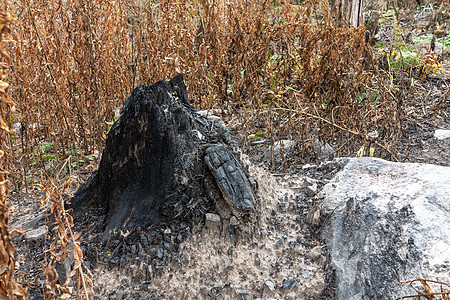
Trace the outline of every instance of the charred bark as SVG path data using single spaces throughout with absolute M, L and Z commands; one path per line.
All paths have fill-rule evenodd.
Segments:
M 93 207 L 102 207 L 106 213 L 105 235 L 119 229 L 145 228 L 153 224 L 181 219 L 192 222 L 201 222 L 206 212 L 216 212 L 216 201 L 223 201 L 235 215 L 249 212 L 254 208 L 255 200 L 251 184 L 246 171 L 233 151 L 234 144 L 227 129 L 219 123 L 211 121 L 197 114 L 188 101 L 187 91 L 181 74 L 169 81 L 160 81 L 151 86 L 143 86 L 136 88 L 125 102 L 119 118 L 110 130 L 98 169 L 91 177 L 77 192 L 71 202 L 76 216 Z M 211 195 L 219 195 L 215 200 Z

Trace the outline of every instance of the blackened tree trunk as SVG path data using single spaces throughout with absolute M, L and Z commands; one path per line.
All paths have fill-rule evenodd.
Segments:
M 251 211 L 255 203 L 253 191 L 246 171 L 230 149 L 233 145 L 230 134 L 224 126 L 197 115 L 188 102 L 187 90 L 181 75 L 178 75 L 169 82 L 161 81 L 151 86 L 142 86 L 135 89 L 130 97 L 125 101 L 120 117 L 109 132 L 99 168 L 77 192 L 71 202 L 76 216 L 92 207 L 102 207 L 106 214 L 105 237 L 112 231 L 120 229 L 130 229 L 138 226 L 143 227 L 178 218 L 196 218 L 200 220 L 206 212 L 214 211 L 219 201 L 223 202 L 218 206 L 227 206 L 234 215 Z

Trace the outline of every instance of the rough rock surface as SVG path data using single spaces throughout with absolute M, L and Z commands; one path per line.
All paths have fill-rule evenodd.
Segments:
M 447 139 L 450 138 L 450 130 L 439 129 L 438 128 L 435 132 L 434 136 L 439 140 Z
M 405 287 L 400 284 L 400 280 L 411 280 L 419 276 L 433 279 L 450 280 L 450 168 L 426 164 L 394 163 L 374 158 L 356 158 L 350 160 L 343 170 L 325 186 L 320 196 L 324 198 L 321 205 L 323 235 L 328 245 L 331 257 L 331 262 L 336 272 L 336 299 L 394 299 L 408 294 Z

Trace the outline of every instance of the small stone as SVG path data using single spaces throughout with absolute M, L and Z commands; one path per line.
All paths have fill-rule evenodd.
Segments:
M 306 279 L 311 277 L 311 276 L 314 274 L 308 271 L 306 271 L 302 273 L 302 277 Z
M 45 230 L 45 225 L 42 225 L 42 226 L 36 229 L 27 231 L 27 233 L 26 237 L 27 241 L 33 241 L 38 242 L 36 241 L 44 240 L 45 234 L 46 228 Z
M 295 279 L 291 278 L 287 279 L 284 283 L 283 288 L 286 289 L 290 289 L 296 281 Z
M 309 189 L 313 192 L 315 192 L 313 193 L 317 192 L 317 189 L 318 187 L 316 183 L 315 183 L 310 186 L 308 186 L 308 190 Z
M 315 154 L 320 156 L 320 158 L 325 158 L 332 155 L 334 153 L 334 149 L 327 143 L 324 144 L 323 142 L 317 139 L 314 143 L 314 149 Z
M 230 219 L 230 225 L 232 226 L 236 226 L 238 223 L 237 218 L 234 216 L 233 215 Z
M 125 266 L 127 263 L 128 265 L 129 260 L 127 256 L 125 255 L 124 255 L 120 258 L 119 263 L 120 261 L 120 265 Z
M 228 231 L 230 235 L 234 235 L 235 233 L 234 227 L 230 224 L 229 223 L 228 230 Z
M 173 249 L 171 244 L 167 242 L 164 242 L 164 247 L 168 250 L 172 250 Z
M 450 130 L 438 129 L 435 132 L 434 137 L 439 140 L 441 140 L 445 139 L 450 138 Z
M 160 259 L 162 259 L 164 255 L 163 249 L 161 248 L 157 248 L 156 253 L 156 257 Z
M 206 221 L 215 222 L 220 222 L 220 216 L 216 214 L 210 213 L 206 213 L 205 217 L 206 219 Z
M 309 254 L 308 252 L 308 256 L 312 261 L 313 259 L 313 261 L 317 259 L 321 256 L 322 248 L 321 246 L 317 246 L 310 250 Z
M 276 246 L 279 246 L 283 244 L 284 242 L 284 238 L 280 238 L 276 243 Z
M 140 236 L 141 241 L 144 246 L 148 246 L 149 244 L 148 239 L 146 235 L 142 233 Z
M 271 280 L 267 280 L 266 282 L 265 280 L 265 284 L 269 289 L 269 290 L 273 292 L 275 290 L 275 286 L 273 282 Z
M 183 241 L 183 236 L 180 234 L 178 234 L 177 237 L 177 242 L 180 243 Z
M 266 236 L 267 234 L 268 233 L 264 231 L 262 232 L 261 233 L 262 236 Z
M 293 249 L 294 249 L 297 243 L 296 241 L 291 241 L 290 244 L 290 248 Z
M 171 234 L 171 231 L 168 227 L 166 230 L 165 228 L 164 234 L 168 235 Z

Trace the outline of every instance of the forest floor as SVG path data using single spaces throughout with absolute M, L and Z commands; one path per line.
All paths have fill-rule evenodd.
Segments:
M 286 161 L 282 157 L 294 157 L 295 149 L 283 149 L 274 155 L 268 140 L 261 138 L 250 142 L 242 143 L 243 161 L 249 165 L 250 175 L 256 179 L 259 185 L 256 215 L 245 223 L 225 224 L 213 214 L 207 216 L 204 224 L 163 224 L 144 229 L 139 228 L 131 232 L 121 232 L 111 237 L 105 243 L 101 241 L 102 211 L 90 211 L 83 220 L 75 222 L 75 230 L 84 233 L 80 239 L 86 266 L 92 273 L 91 277 L 94 283 L 95 299 L 333 299 L 333 272 L 328 262 L 327 248 L 321 240 L 318 229 L 317 196 L 321 189 L 345 164 L 345 159 L 336 159 L 329 161 L 317 161 L 306 164 L 293 158 Z M 450 139 L 438 139 L 434 137 L 435 129 L 450 129 L 450 67 L 448 52 L 443 54 L 442 71 L 422 80 L 416 77 L 414 85 L 405 90 L 403 101 L 405 116 L 402 138 L 397 147 L 397 156 L 400 161 L 450 166 Z M 20 267 L 17 273 L 20 282 L 27 286 L 29 299 L 43 299 L 42 288 L 44 281 L 42 266 L 45 260 L 44 245 L 48 244 L 44 213 L 35 196 L 30 190 L 24 188 L 12 193 L 9 200 L 12 210 L 10 221 L 10 229 L 22 228 L 27 231 L 27 237 L 16 235 L 13 240 L 16 247 L 16 258 Z M 380 44 L 392 38 L 392 26 L 385 25 L 380 31 Z M 57 267 L 61 284 L 69 273 L 62 263 Z M 92 166 L 84 170 L 80 169 L 76 175 L 80 181 L 85 180 Z M 413 32 L 414 37 L 426 36 L 427 32 Z

